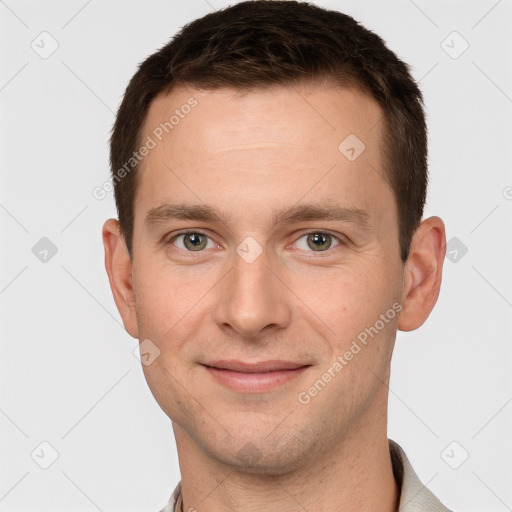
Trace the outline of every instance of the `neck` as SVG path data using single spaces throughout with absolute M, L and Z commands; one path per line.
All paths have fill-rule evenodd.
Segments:
M 394 478 L 386 432 L 384 423 L 381 433 L 369 432 L 367 428 L 355 428 L 336 445 L 325 452 L 319 453 L 305 465 L 285 474 L 274 476 L 250 473 L 225 464 L 203 452 L 181 427 L 173 423 L 177 443 L 182 481 L 183 510 L 200 512 L 247 511 L 283 512 L 309 510 L 318 512 L 376 510 L 383 512 L 394 512 L 398 510 L 399 492 Z

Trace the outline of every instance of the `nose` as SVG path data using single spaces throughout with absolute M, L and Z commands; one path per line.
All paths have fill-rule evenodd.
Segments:
M 249 263 L 236 253 L 233 258 L 233 266 L 231 270 L 221 282 L 217 288 L 216 304 L 213 310 L 214 320 L 221 330 L 237 332 L 242 338 L 249 338 L 253 340 L 262 339 L 273 332 L 284 328 L 289 325 L 292 313 L 290 292 L 277 276 L 278 272 L 276 266 L 270 267 L 271 262 L 265 251 L 256 260 Z

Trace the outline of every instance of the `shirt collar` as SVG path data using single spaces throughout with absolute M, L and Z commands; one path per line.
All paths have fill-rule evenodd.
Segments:
M 389 446 L 394 476 L 400 492 L 399 512 L 450 512 L 421 482 L 413 469 L 401 447 L 395 442 L 389 439 Z M 181 490 L 181 482 L 179 482 L 166 506 L 159 512 L 183 512 L 183 506 Z
M 395 442 L 389 439 L 389 444 L 394 476 L 400 491 L 399 512 L 450 512 L 427 488 L 420 480 L 413 469 L 402 448 Z

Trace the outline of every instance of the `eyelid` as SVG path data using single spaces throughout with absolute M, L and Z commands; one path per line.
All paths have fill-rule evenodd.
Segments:
M 176 233 L 164 240 L 164 245 L 172 245 L 178 250 L 183 252 L 192 253 L 196 252 L 199 253 L 204 252 L 204 249 L 200 251 L 191 251 L 179 248 L 175 246 L 174 242 L 178 237 L 189 234 L 197 234 L 203 236 L 207 238 L 216 245 L 219 246 L 218 242 L 216 242 L 213 238 L 203 231 L 199 229 L 191 229 L 189 228 Z
M 348 239 L 340 234 L 335 234 L 327 230 L 319 229 L 314 230 L 309 230 L 301 233 L 295 240 L 292 245 L 294 245 L 302 238 L 314 234 L 322 234 L 330 236 L 339 243 L 333 247 L 329 247 L 327 250 L 321 251 L 307 250 L 303 250 L 306 252 L 319 253 L 329 253 L 333 249 L 339 245 L 348 245 Z M 304 249 L 296 249 L 298 250 L 302 250 Z
M 335 234 L 327 230 L 318 229 L 314 230 L 301 231 L 299 235 L 295 234 L 295 240 L 291 245 L 295 245 L 297 241 L 306 236 L 313 234 L 326 234 L 330 236 L 338 242 L 338 244 L 324 251 L 318 251 L 310 250 L 305 252 L 320 253 L 327 253 L 339 245 L 347 245 L 348 239 L 340 234 Z M 192 229 L 188 228 L 176 233 L 169 237 L 165 243 L 174 245 L 174 240 L 180 236 L 191 234 L 198 234 L 206 237 L 218 246 L 221 245 L 201 229 Z M 197 252 L 204 252 L 204 248 L 202 251 L 187 251 L 175 246 L 178 249 L 184 252 L 188 252 L 192 253 Z

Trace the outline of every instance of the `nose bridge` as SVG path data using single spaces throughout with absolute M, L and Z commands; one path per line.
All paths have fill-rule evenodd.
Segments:
M 281 328 L 286 326 L 290 318 L 290 305 L 287 300 L 286 291 L 274 274 L 277 269 L 270 268 L 272 263 L 266 252 L 262 251 L 254 259 L 254 252 L 251 258 L 245 257 L 243 242 L 233 257 L 233 265 L 225 280 L 215 308 L 215 320 L 219 326 L 229 326 L 245 337 L 257 337 L 264 329 L 266 333 L 270 327 Z M 255 248 L 249 248 L 249 252 Z

